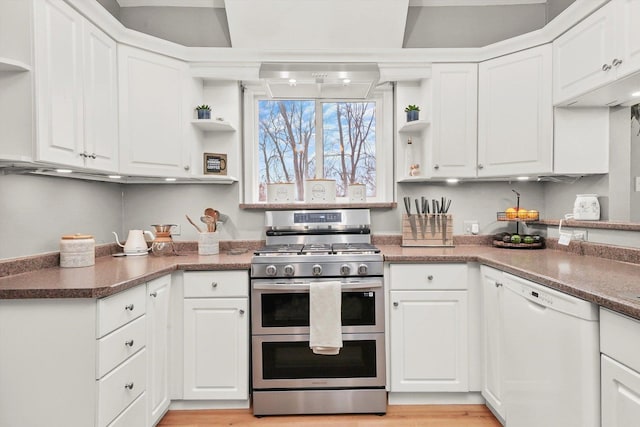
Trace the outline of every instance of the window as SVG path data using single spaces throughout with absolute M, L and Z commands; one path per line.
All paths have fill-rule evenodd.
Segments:
M 348 184 L 357 183 L 366 184 L 367 199 L 373 201 L 387 201 L 391 198 L 389 189 L 392 185 L 392 137 L 384 138 L 384 130 L 393 128 L 388 124 L 392 119 L 385 120 L 384 113 L 387 100 L 384 91 L 373 99 L 359 100 L 270 99 L 260 94 L 250 93 L 245 95 L 245 201 L 264 203 L 267 199 L 266 191 L 268 183 L 290 182 L 296 184 L 296 200 L 304 201 L 304 183 L 305 179 L 322 178 L 336 180 L 336 198 L 347 198 Z M 253 122 L 247 118 L 254 117 Z

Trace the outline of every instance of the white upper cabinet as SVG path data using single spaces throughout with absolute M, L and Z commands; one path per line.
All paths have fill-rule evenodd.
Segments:
M 49 0 L 35 3 L 34 15 L 35 25 L 35 79 L 37 131 L 37 159 L 41 161 L 108 171 L 117 171 L 117 112 L 116 43 L 91 24 L 64 2 Z
M 479 65 L 479 108 L 478 131 L 478 177 L 523 175 L 550 173 L 552 169 L 553 141 L 552 74 L 552 47 L 548 44 L 483 62 Z
M 430 174 L 434 177 L 475 177 L 477 161 L 477 130 L 478 68 L 476 64 L 459 63 L 461 64 L 434 64 L 432 70 L 432 102 L 433 106 L 432 121 L 432 161 Z
M 640 70 L 640 0 L 613 0 L 554 41 L 554 105 L 614 105 L 620 102 L 615 89 L 604 91 L 597 97 L 585 99 L 575 99 L 580 96 Z
M 186 176 L 190 168 L 189 161 L 188 145 L 185 140 L 184 129 L 189 122 L 185 114 L 187 102 L 186 90 L 187 64 L 182 61 L 128 46 L 118 45 L 120 136 L 120 171 L 126 174 L 154 176 Z

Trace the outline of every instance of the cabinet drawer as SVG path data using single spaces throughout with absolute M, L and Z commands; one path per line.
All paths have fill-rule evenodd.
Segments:
M 241 271 L 216 271 L 184 272 L 184 298 L 215 297 L 247 297 L 249 290 L 249 278 L 248 271 L 243 270 Z
M 467 268 L 466 264 L 390 264 L 390 287 L 394 290 L 462 290 L 467 289 Z
M 123 292 L 98 300 L 97 338 L 100 338 L 112 331 L 144 314 L 145 310 L 146 297 L 145 286 L 141 285 Z
M 640 373 L 640 321 L 628 317 L 605 309 L 600 309 L 600 346 L 601 352 L 605 354 Z
M 99 379 L 118 365 L 137 352 L 146 345 L 146 315 L 141 317 L 103 337 L 97 341 L 98 349 L 97 353 L 98 355 L 96 379 Z
M 145 426 L 147 425 L 146 418 L 146 411 L 147 393 L 144 392 L 124 411 L 111 423 L 107 427 L 128 427 Z
M 102 427 L 106 426 L 119 414 L 126 408 L 140 395 L 145 391 L 146 383 L 146 370 L 147 358 L 146 349 L 142 349 L 127 361 L 101 379 L 97 381 L 98 393 L 98 427 Z

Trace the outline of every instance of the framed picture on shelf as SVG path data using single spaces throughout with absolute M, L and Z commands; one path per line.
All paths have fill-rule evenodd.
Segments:
M 203 172 L 206 175 L 227 175 L 227 155 L 219 153 L 204 153 L 204 157 Z

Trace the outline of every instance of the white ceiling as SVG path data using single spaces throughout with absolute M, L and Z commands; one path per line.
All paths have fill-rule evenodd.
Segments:
M 231 46 L 235 48 L 264 49 L 369 49 L 402 48 L 406 29 L 408 7 L 477 6 L 534 4 L 546 3 L 548 0 L 116 0 L 121 7 L 188 7 L 221 8 L 225 9 Z

